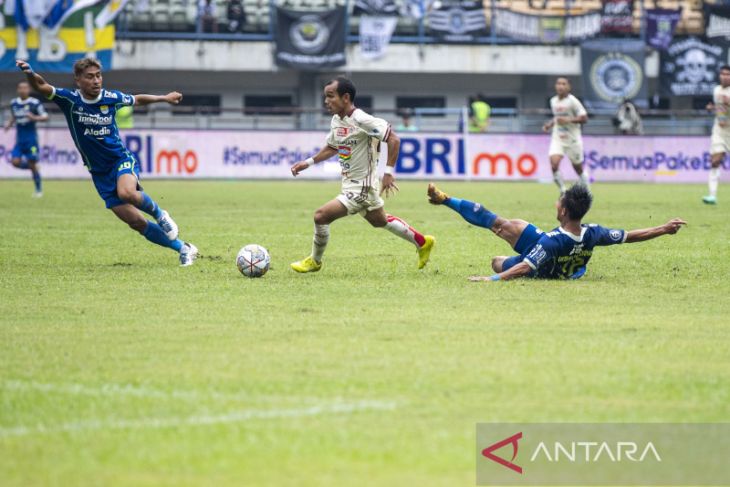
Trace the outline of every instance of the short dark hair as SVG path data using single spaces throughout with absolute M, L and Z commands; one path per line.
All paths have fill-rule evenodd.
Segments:
M 590 209 L 592 204 L 593 197 L 586 184 L 579 183 L 574 185 L 564 193 L 561 199 L 562 205 L 566 210 L 570 219 L 573 220 L 581 220 Z
M 340 97 L 344 96 L 344 94 L 349 94 L 351 103 L 355 101 L 356 94 L 356 90 L 355 86 L 352 81 L 348 78 L 343 76 L 339 76 L 327 82 L 327 85 L 334 83 L 337 83 L 337 87 L 336 90 Z
M 98 60 L 91 58 L 83 58 L 76 61 L 73 67 L 74 75 L 76 78 L 80 77 L 87 68 L 91 67 L 95 67 L 101 70 L 102 66 Z
M 719 71 L 730 71 L 730 65 L 722 65 Z

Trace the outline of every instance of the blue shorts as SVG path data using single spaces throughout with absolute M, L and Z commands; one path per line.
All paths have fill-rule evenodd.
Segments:
M 32 140 L 28 141 L 21 141 L 17 142 L 13 149 L 10 156 L 14 159 L 21 159 L 25 158 L 25 160 L 33 162 L 38 161 L 39 155 L 39 149 L 37 141 Z
M 520 254 L 505 259 L 502 266 L 502 272 L 503 272 L 523 261 L 525 257 L 536 244 L 544 233 L 535 226 L 529 223 L 523 231 L 513 249 Z
M 142 189 L 139 183 L 139 173 L 140 167 L 136 159 L 129 159 L 120 162 L 112 169 L 105 173 L 101 172 L 92 172 L 92 179 L 99 195 L 105 202 L 107 209 L 112 208 L 126 203 L 118 197 L 117 190 L 117 181 L 120 176 L 124 174 L 133 174 L 137 179 L 137 190 Z

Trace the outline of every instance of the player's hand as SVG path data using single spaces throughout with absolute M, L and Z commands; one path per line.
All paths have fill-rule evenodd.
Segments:
M 16 66 L 23 71 L 23 72 L 28 74 L 33 72 L 31 66 L 26 62 L 22 60 L 16 60 Z
M 382 195 L 384 194 L 386 198 L 397 193 L 399 190 L 398 186 L 395 183 L 395 177 L 391 174 L 384 174 L 382 179 L 381 186 L 380 194 Z
M 664 225 L 666 234 L 676 234 L 682 226 L 688 224 L 680 218 L 674 218 L 668 222 Z
M 175 91 L 168 93 L 165 97 L 165 101 L 170 104 L 172 105 L 176 105 L 180 103 L 182 101 L 183 97 L 184 96 L 180 93 Z
M 468 278 L 469 281 L 474 282 L 491 282 L 492 280 L 490 276 L 483 276 L 473 275 Z
M 309 164 L 305 161 L 300 161 L 291 167 L 291 172 L 294 177 L 295 177 L 304 170 L 308 168 Z
M 715 108 L 714 103 L 711 102 L 706 105 L 706 110 L 709 111 L 713 111 Z

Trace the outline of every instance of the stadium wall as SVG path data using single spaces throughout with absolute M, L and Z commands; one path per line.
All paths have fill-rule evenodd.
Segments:
M 144 178 L 195 178 L 290 179 L 289 165 L 316 153 L 324 143 L 324 132 L 149 130 L 131 130 L 121 135 L 126 145 L 139 161 Z M 453 133 L 401 133 L 401 151 L 396 171 L 399 178 L 408 179 L 511 180 L 551 180 L 548 157 L 549 136 L 518 134 L 490 134 L 465 136 Z M 586 161 L 594 178 L 600 181 L 628 181 L 665 183 L 686 182 L 706 182 L 710 163 L 708 137 L 598 137 L 586 136 L 584 142 Z M 63 129 L 44 129 L 40 133 L 42 170 L 45 177 L 71 179 L 89 177 L 67 131 Z M 10 132 L 0 134 L 0 178 L 28 178 L 27 172 L 14 169 L 10 163 L 10 154 L 14 141 Z M 336 161 L 329 161 L 304 172 L 302 178 L 335 179 L 339 178 L 339 166 Z M 730 179 L 726 170 L 723 178 Z

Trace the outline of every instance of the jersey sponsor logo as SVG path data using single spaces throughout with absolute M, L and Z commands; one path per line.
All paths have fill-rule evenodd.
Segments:
M 109 127 L 104 126 L 98 129 L 88 128 L 84 129 L 84 136 L 91 136 L 99 138 L 110 135 L 111 131 Z
M 537 244 L 530 252 L 527 257 L 529 259 L 535 263 L 539 267 L 547 257 L 547 253 L 541 244 Z
M 118 95 L 116 93 L 105 90 L 104 91 L 104 96 L 105 98 L 118 99 Z
M 346 127 L 338 127 L 336 130 L 336 135 L 339 137 L 346 137 L 348 134 L 350 129 Z
M 90 125 L 109 125 L 113 123 L 113 117 L 110 115 L 92 114 L 88 114 L 76 113 L 78 122 L 83 124 Z
M 340 145 L 338 149 L 338 154 L 340 161 L 346 161 L 350 159 L 352 155 L 352 149 L 347 145 Z

